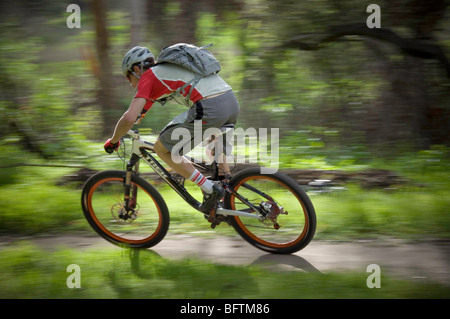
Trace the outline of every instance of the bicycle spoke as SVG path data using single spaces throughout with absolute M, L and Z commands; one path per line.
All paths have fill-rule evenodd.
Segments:
M 261 212 L 265 215 L 265 219 L 262 220 L 247 218 L 243 216 L 236 216 L 235 219 L 237 226 L 249 239 L 267 246 L 282 247 L 292 245 L 302 239 L 307 232 L 308 224 L 308 220 L 304 205 L 293 190 L 276 179 L 261 175 L 259 176 L 252 176 L 240 182 L 234 186 L 234 190 L 243 198 L 253 205 L 259 208 Z M 242 211 L 248 211 L 249 207 L 237 197 L 235 195 L 231 200 L 231 209 Z
M 123 200 L 124 196 L 123 179 L 109 179 L 97 185 L 90 198 L 92 211 L 95 213 L 95 219 L 102 229 L 111 236 L 125 242 L 141 241 L 146 240 L 157 231 L 160 223 L 160 218 L 158 212 L 158 208 L 152 198 L 145 190 L 138 186 L 138 200 L 135 211 L 127 212 L 124 206 Z

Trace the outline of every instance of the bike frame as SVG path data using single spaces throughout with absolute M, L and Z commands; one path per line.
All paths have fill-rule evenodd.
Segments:
M 126 174 L 124 187 L 125 189 L 125 207 L 132 210 L 135 209 L 137 192 L 136 187 L 133 189 L 131 182 L 132 173 L 139 174 L 139 160 L 141 159 L 146 163 L 191 206 L 197 210 L 199 210 L 201 203 L 194 198 L 188 191 L 173 178 L 172 174 L 165 169 L 155 158 L 152 154 L 154 154 L 154 144 L 141 139 L 138 131 L 129 130 L 128 133 L 132 138 L 131 158 L 127 164 Z M 216 212 L 217 215 L 230 216 L 239 216 L 264 220 L 265 216 L 258 207 L 250 203 L 225 183 L 224 184 L 225 188 L 232 196 L 236 196 L 241 201 L 249 206 L 253 213 L 249 213 L 241 211 L 232 210 L 219 207 Z M 213 164 L 214 171 L 213 180 L 218 180 L 218 165 L 215 160 Z M 192 159 L 188 158 L 194 165 L 204 169 L 208 169 L 205 163 L 198 163 Z M 264 194 L 256 190 L 261 196 L 267 197 Z

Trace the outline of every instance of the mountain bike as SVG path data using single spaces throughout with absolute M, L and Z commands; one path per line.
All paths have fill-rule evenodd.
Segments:
M 142 160 L 151 167 L 185 202 L 205 216 L 213 229 L 222 222 L 231 225 L 244 240 L 263 251 L 279 254 L 289 254 L 300 250 L 307 246 L 313 238 L 316 227 L 316 216 L 314 208 L 307 194 L 294 180 L 280 172 L 272 174 L 262 174 L 259 167 L 245 168 L 235 174 L 231 178 L 219 181 L 219 166 L 216 157 L 210 163 L 186 157 L 198 169 L 211 174 L 207 177 L 221 184 L 226 191 L 224 198 L 219 202 L 216 210 L 206 214 L 199 210 L 201 203 L 194 198 L 185 187 L 183 177 L 166 169 L 155 157 L 154 144 L 141 139 L 139 131 L 129 130 L 128 134 L 131 138 L 131 154 L 125 170 L 108 170 L 99 172 L 91 176 L 83 185 L 81 202 L 84 214 L 91 227 L 102 237 L 113 244 L 135 248 L 149 248 L 159 243 L 168 232 L 170 220 L 168 208 L 164 199 L 155 187 L 143 178 L 139 171 L 139 165 Z

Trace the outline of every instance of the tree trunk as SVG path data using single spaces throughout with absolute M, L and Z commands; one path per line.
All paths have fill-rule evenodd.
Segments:
M 118 103 L 116 102 L 114 82 L 109 53 L 109 45 L 107 27 L 107 8 L 104 0 L 92 0 L 92 9 L 95 20 L 96 36 L 96 47 L 99 66 L 99 71 L 98 75 L 99 87 L 97 91 L 97 102 L 101 109 L 102 117 L 103 121 L 102 138 L 104 138 L 112 135 L 116 123 L 120 114 Z
M 131 20 L 130 39 L 131 43 L 130 44 L 130 48 L 141 44 L 141 42 L 145 40 L 144 38 L 144 33 L 146 26 L 146 10 L 147 2 L 144 0 L 131 0 Z

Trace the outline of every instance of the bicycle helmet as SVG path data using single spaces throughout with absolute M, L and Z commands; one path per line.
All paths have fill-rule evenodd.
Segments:
M 132 72 L 132 67 L 134 64 L 142 62 L 150 58 L 155 58 L 148 48 L 139 46 L 136 46 L 129 50 L 125 55 L 122 62 L 122 71 L 125 77 L 126 76 L 128 72 Z

